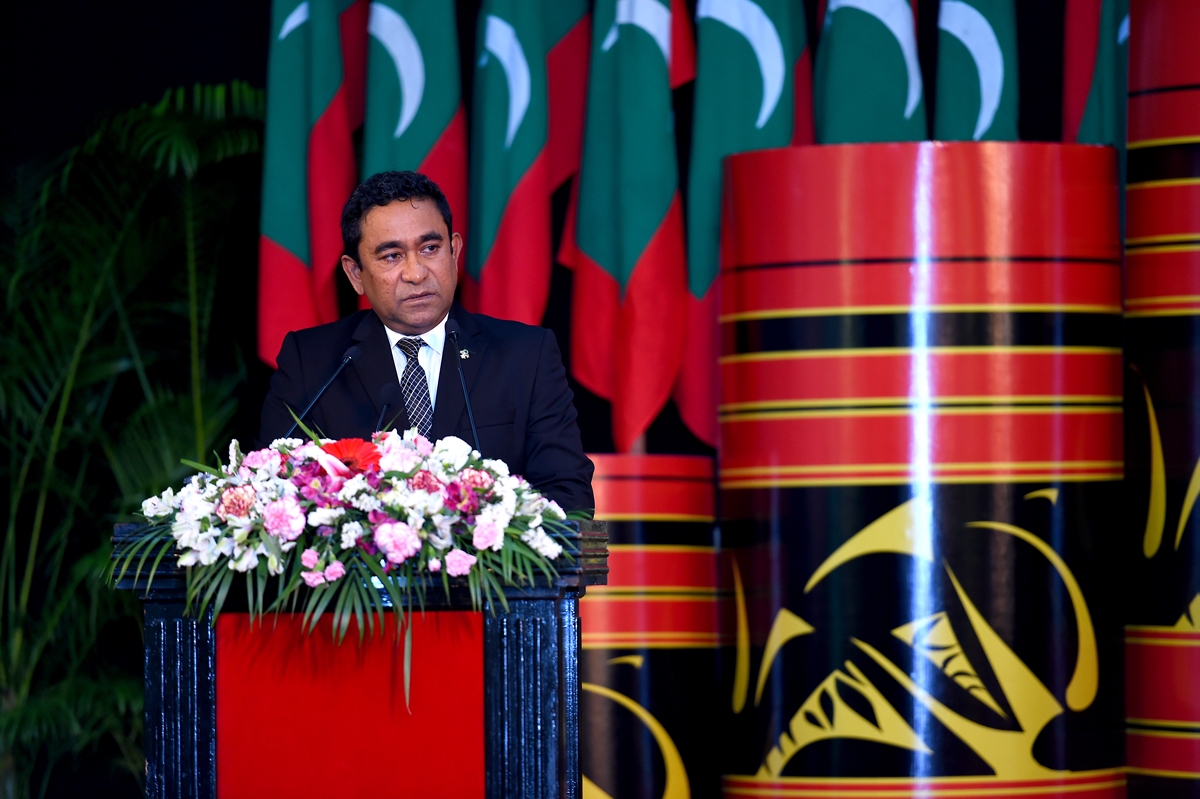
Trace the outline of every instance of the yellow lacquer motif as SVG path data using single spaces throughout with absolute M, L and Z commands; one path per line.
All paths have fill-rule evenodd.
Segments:
M 937 699 L 921 683 L 871 643 L 851 637 L 851 643 L 874 662 L 945 727 L 980 757 L 997 779 L 1039 779 L 1065 774 L 1040 764 L 1032 753 L 1036 739 L 1052 720 L 1066 712 L 1062 704 L 1000 636 L 979 611 L 951 567 L 944 559 L 941 563 L 969 623 L 957 631 L 946 612 L 936 611 L 895 628 L 891 634 L 936 668 L 987 710 L 970 719 Z M 758 777 L 778 777 L 794 754 L 816 741 L 839 738 L 867 740 L 926 754 L 932 750 L 879 688 L 849 660 L 823 680 L 800 706 L 758 770 Z M 914 498 L 880 517 L 836 549 L 813 573 L 805 587 L 806 594 L 837 568 L 861 557 L 874 554 L 899 554 L 936 564 L 934 543 L 928 531 L 929 507 Z M 1055 550 L 1028 530 L 1003 522 L 975 521 L 966 528 L 1012 536 L 1037 550 L 1057 572 L 1071 601 L 1079 643 L 1075 666 L 1065 697 L 1067 708 L 1078 713 L 1095 701 L 1100 679 L 1096 638 L 1087 602 L 1071 569 Z M 786 643 L 814 631 L 811 625 L 786 608 L 779 611 L 766 644 L 755 699 L 760 700 L 772 663 Z M 973 637 L 984 657 L 981 663 L 972 663 L 961 644 L 964 631 Z M 1056 506 L 1059 492 L 1052 488 L 1029 492 L 1025 499 L 1046 499 Z M 1000 693 L 990 690 L 979 668 L 984 666 Z M 989 715 L 997 721 L 996 727 L 977 720 Z

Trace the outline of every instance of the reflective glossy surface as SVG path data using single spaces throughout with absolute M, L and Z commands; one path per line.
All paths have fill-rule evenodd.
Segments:
M 1121 282 L 1113 151 L 1077 145 L 924 143 L 803 148 L 745 154 L 727 159 L 722 278 L 722 536 L 736 553 L 736 613 L 730 689 L 734 718 L 725 786 L 726 796 L 853 796 L 885 788 L 889 796 L 950 795 L 966 790 L 1116 798 L 1124 794 L 1119 583 L 1119 482 L 1122 476 Z

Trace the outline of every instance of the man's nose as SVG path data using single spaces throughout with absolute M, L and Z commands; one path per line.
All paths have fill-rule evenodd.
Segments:
M 407 255 L 404 261 L 402 272 L 402 278 L 405 282 L 414 283 L 421 282 L 424 278 L 428 271 L 425 266 L 419 254 L 414 252 Z

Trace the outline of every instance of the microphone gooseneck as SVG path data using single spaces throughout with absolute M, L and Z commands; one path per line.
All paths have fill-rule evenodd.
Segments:
M 459 351 L 458 336 L 459 328 L 457 323 L 453 320 L 447 320 L 446 333 L 453 343 L 455 351 L 452 356 L 457 368 L 474 443 L 475 450 L 483 454 L 480 445 L 472 408 L 461 362 L 462 358 Z
M 388 383 L 384 387 L 381 393 L 382 408 L 379 415 L 377 423 L 374 429 L 377 433 L 383 430 L 384 419 L 389 409 L 397 405 L 401 395 L 400 388 L 398 383 Z
M 292 434 L 318 401 L 326 390 L 349 363 L 360 356 L 362 352 L 362 346 L 355 344 L 346 350 L 338 367 L 300 414 L 298 415 L 296 420 L 282 438 L 290 438 Z

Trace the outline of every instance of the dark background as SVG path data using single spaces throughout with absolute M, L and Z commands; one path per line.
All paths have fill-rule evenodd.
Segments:
M 199 83 L 214 84 L 240 79 L 265 88 L 271 5 L 265 0 L 132 0 L 104 3 L 63 0 L 57 3 L 11 2 L 0 5 L 0 176 L 6 188 L 20 171 L 42 167 L 82 140 L 105 114 L 159 100 L 167 89 Z M 213 343 L 211 359 L 245 357 L 248 369 L 233 434 L 244 441 L 257 434 L 257 414 L 271 371 L 254 359 L 258 198 L 249 188 L 237 205 L 245 210 L 227 234 L 239 255 L 222 265 L 218 283 L 225 300 L 216 307 L 226 316 L 213 327 L 227 337 Z M 1017 0 L 1020 90 L 1020 134 L 1026 141 L 1060 139 L 1064 0 Z M 129 795 L 130 780 L 112 773 L 106 752 L 91 752 L 56 770 L 48 796 Z M 928 114 L 931 120 L 936 101 L 937 0 L 917 0 L 919 39 Z M 612 451 L 609 404 L 575 386 L 585 448 L 591 452 Z M 646 435 L 650 452 L 712 453 L 684 428 L 670 403 Z M 546 324 L 557 333 L 565 355 L 569 352 L 570 271 L 556 266 Z M 457 0 L 465 98 L 470 98 L 475 22 L 481 0 Z M 676 91 L 675 104 L 680 163 L 686 167 L 691 130 L 691 85 Z M 555 231 L 561 231 L 568 185 L 554 195 Z M 817 37 L 815 0 L 808 1 L 810 43 Z M 129 653 L 138 651 L 132 635 L 112 645 Z
M 66 0 L 56 3 L 5 3 L 0 15 L 0 103 L 5 121 L 0 126 L 0 162 L 7 170 L 28 159 L 48 159 L 78 142 L 94 119 L 104 113 L 159 99 L 166 89 L 197 82 L 216 83 L 239 79 L 265 88 L 270 3 L 232 0 L 122 0 L 118 4 Z M 1023 140 L 1056 140 L 1060 137 L 1063 21 L 1065 0 L 1017 0 L 1020 71 L 1020 132 Z M 932 113 L 935 89 L 937 0 L 918 0 L 918 20 L 928 108 Z M 473 31 L 479 0 L 458 0 L 462 53 L 467 64 L 474 49 Z M 810 40 L 816 39 L 815 2 L 809 0 Z M 469 80 L 472 71 L 464 68 L 464 78 Z
M 240 79 L 264 88 L 270 23 L 270 3 L 229 0 L 175 0 L 166 3 L 138 0 L 101 4 L 71 1 L 58 3 L 10 3 L 0 13 L 0 103 L 5 120 L 0 128 L 0 164 L 8 175 L 26 161 L 46 162 L 81 140 L 103 114 L 159 99 L 167 89 L 197 83 L 219 83 Z M 1062 47 L 1065 0 L 1017 0 L 1020 90 L 1020 134 L 1026 140 L 1058 140 L 1061 132 Z M 937 0 L 917 0 L 919 41 L 930 125 L 936 102 Z M 649 452 L 711 453 L 684 428 L 671 402 L 646 435 Z M 575 386 L 586 450 L 596 452 L 613 451 L 608 403 Z M 569 354 L 570 271 L 556 266 L 545 324 L 557 333 L 564 354 Z M 266 389 L 270 371 L 253 361 L 234 435 L 251 439 L 256 434 L 256 410 Z M 457 0 L 465 97 L 470 97 L 475 23 L 481 0 Z M 686 165 L 690 135 L 691 85 L 676 91 L 676 113 L 681 165 Z M 254 353 L 254 323 L 248 317 L 235 332 L 242 353 Z M 566 185 L 555 196 L 555 230 L 560 232 L 567 193 Z M 810 43 L 817 44 L 816 1 L 808 0 Z M 254 292 L 254 284 L 243 271 L 239 291 Z M 253 253 L 257 242 L 247 239 L 245 247 Z M 249 311 L 255 303 L 248 301 L 238 304 Z

